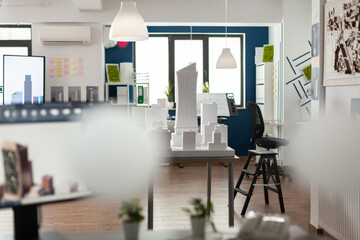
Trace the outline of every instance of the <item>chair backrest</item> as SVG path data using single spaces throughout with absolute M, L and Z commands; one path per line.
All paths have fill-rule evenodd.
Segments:
M 252 102 L 249 102 L 247 105 L 248 110 L 250 114 L 251 119 L 253 128 L 253 135 L 251 140 L 251 144 L 254 145 L 255 144 L 255 140 L 262 137 L 264 132 L 264 123 L 261 111 L 259 107 L 256 103 Z

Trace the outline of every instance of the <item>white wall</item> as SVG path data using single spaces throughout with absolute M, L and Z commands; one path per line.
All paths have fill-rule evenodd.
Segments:
M 84 59 L 84 76 L 78 76 L 64 75 L 61 77 L 49 77 L 48 70 L 46 70 L 45 101 L 50 102 L 51 86 L 64 86 L 64 100 L 68 101 L 68 86 L 81 86 L 81 99 L 84 103 L 86 100 L 86 86 L 99 86 L 99 100 L 104 101 L 104 58 L 102 40 L 102 24 L 98 23 L 84 24 L 75 24 L 78 25 L 86 25 L 91 27 L 91 45 L 44 45 L 40 40 L 40 27 L 44 24 L 32 24 L 32 47 L 33 55 L 45 56 L 48 62 L 48 58 L 74 58 L 78 59 L 80 57 Z M 69 23 L 65 24 L 69 26 Z M 48 66 L 47 62 L 46 66 Z
M 301 68 L 311 63 L 310 61 L 296 68 L 296 64 L 312 56 L 309 54 L 302 58 L 296 61 L 291 61 L 311 50 L 308 41 L 311 41 L 311 17 L 312 9 L 311 0 L 286 0 L 284 3 L 284 78 L 284 84 L 298 76 L 301 75 Z M 294 130 L 297 128 L 297 122 L 300 116 L 299 109 L 299 97 L 295 89 L 292 84 L 284 85 L 284 137 L 288 139 L 292 142 Z M 284 148 L 284 165 L 294 165 L 291 154 L 297 146 L 291 144 Z M 296 73 L 295 75 L 286 58 L 287 56 L 292 63 Z M 300 94 L 304 95 L 296 79 L 295 82 Z M 301 79 L 302 82 L 306 82 L 302 76 Z
M 29 23 L 52 22 L 94 22 L 111 23 L 119 8 L 121 1 L 115 0 L 103 0 L 103 11 L 97 12 L 81 12 L 76 9 L 70 0 L 48 0 L 49 6 L 6 6 L 6 2 L 12 0 L 3 0 L 4 5 L 0 9 L 0 22 L 5 23 Z M 180 23 L 184 22 L 215 23 L 223 23 L 225 18 L 224 13 L 224 0 L 137 0 L 138 9 L 146 22 L 176 22 Z M 282 17 L 282 0 L 228 0 L 228 21 L 236 23 L 273 23 L 280 22 Z

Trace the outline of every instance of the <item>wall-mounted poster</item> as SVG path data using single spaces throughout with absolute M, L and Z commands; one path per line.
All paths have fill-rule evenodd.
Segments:
M 117 64 L 106 64 L 107 80 L 110 82 L 120 82 L 119 69 L 119 65 Z
M 99 100 L 99 88 L 96 86 L 87 86 L 86 89 L 86 101 L 87 103 L 91 103 L 98 102 Z
M 360 4 L 360 0 L 334 0 L 325 4 L 325 8 L 324 53 L 324 86 L 349 85 L 360 84 Z
M 55 86 L 51 87 L 51 102 L 64 102 L 64 87 L 62 86 Z
M 81 87 L 79 86 L 71 86 L 69 87 L 68 88 L 68 101 L 71 102 L 81 102 Z

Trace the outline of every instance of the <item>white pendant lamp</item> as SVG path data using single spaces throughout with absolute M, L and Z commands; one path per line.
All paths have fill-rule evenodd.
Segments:
M 149 37 L 147 28 L 143 19 L 139 13 L 136 7 L 136 3 L 130 1 L 128 2 L 121 2 L 120 10 L 113 20 L 110 30 L 109 39 L 116 41 L 134 41 L 147 40 Z
M 217 69 L 230 69 L 237 68 L 237 64 L 235 59 L 233 55 L 231 53 L 230 48 L 227 48 L 227 0 L 225 0 L 225 20 L 226 24 L 225 29 L 225 35 L 226 47 L 224 48 L 223 49 L 221 54 L 217 61 L 216 66 Z

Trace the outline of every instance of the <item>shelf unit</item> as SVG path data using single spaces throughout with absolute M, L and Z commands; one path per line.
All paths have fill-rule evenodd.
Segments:
M 122 82 L 117 83 L 105 82 L 105 91 L 106 101 L 110 102 L 114 104 L 123 105 L 149 106 L 149 82 L 129 83 L 120 83 Z
M 273 63 L 272 62 L 268 63 L 262 63 L 256 64 L 256 102 L 259 106 L 262 112 L 263 116 L 265 122 L 274 119 L 274 94 L 273 89 L 274 91 L 273 76 Z

